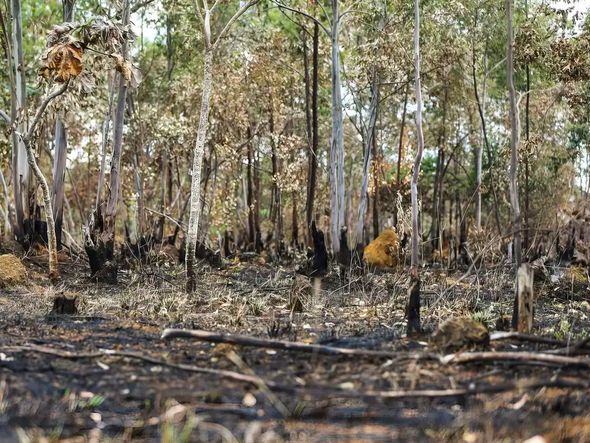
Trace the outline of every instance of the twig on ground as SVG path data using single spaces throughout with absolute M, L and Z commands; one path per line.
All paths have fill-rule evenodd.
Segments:
M 510 340 L 511 339 L 519 341 L 526 341 L 536 343 L 552 345 L 563 346 L 567 346 L 566 342 L 548 337 L 544 337 L 527 334 L 524 334 L 516 332 L 511 332 L 497 331 L 490 334 L 490 341 Z
M 263 348 L 330 355 L 398 359 L 403 358 L 425 360 L 438 360 L 438 355 L 427 353 L 417 353 L 409 354 L 392 351 L 383 351 L 335 347 L 324 345 L 268 339 L 259 338 L 241 335 L 225 334 L 219 334 L 202 330 L 169 329 L 165 329 L 162 334 L 162 339 L 167 340 L 176 338 L 191 339 L 208 342 L 219 343 L 225 343 L 243 346 L 259 347 Z
M 68 351 L 44 346 L 33 345 L 5 347 L 4 351 L 31 352 L 35 352 L 55 356 L 60 358 L 76 360 L 83 359 L 88 359 L 104 357 L 119 357 L 140 360 L 158 366 L 163 366 L 190 372 L 210 374 L 230 379 L 236 381 L 248 383 L 256 386 L 259 381 L 258 377 L 254 377 L 242 374 L 232 371 L 204 368 L 191 365 L 172 363 L 146 355 L 128 351 L 106 350 L 102 350 L 94 352 L 79 353 L 75 353 Z M 278 388 L 279 385 L 272 384 L 272 388 Z
M 490 361 L 495 362 L 506 361 L 532 363 L 566 366 L 574 366 L 590 368 L 590 359 L 564 356 L 545 353 L 527 352 L 466 352 L 441 356 L 440 361 L 444 364 L 460 364 L 476 362 L 483 362 Z
M 588 349 L 588 345 L 590 342 L 590 337 L 587 337 L 574 344 L 565 344 L 564 342 L 564 347 L 560 349 L 556 349 L 551 351 L 546 352 L 557 355 L 568 355 L 584 353 L 582 350 L 585 348 Z

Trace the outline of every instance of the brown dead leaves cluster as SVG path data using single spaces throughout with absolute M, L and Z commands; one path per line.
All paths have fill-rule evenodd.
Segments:
M 46 79 L 52 79 L 57 82 L 63 83 L 77 77 L 81 72 L 83 68 L 83 61 L 82 57 L 83 53 L 82 47 L 73 42 L 72 43 L 58 44 L 47 49 L 42 59 L 40 70 L 40 75 Z
M 84 51 L 91 45 L 99 45 L 103 51 L 107 50 L 107 54 L 100 51 L 94 51 L 100 54 L 108 55 L 114 62 L 114 67 L 132 87 L 136 87 L 141 81 L 141 72 L 119 52 L 122 46 L 122 41 L 125 35 L 115 24 L 101 22 L 102 26 L 96 24 L 80 26 L 80 31 L 74 36 L 75 25 L 68 23 L 54 26 L 47 36 L 47 46 L 41 58 L 39 73 L 43 78 L 60 83 L 67 82 L 81 75 L 84 65 Z
M 111 56 L 115 62 L 115 68 L 132 87 L 137 87 L 141 81 L 141 72 L 131 62 L 127 60 L 120 54 L 116 53 L 112 53 Z
M 81 43 L 71 35 L 74 25 L 70 23 L 63 24 L 54 26 L 47 36 L 47 47 L 41 58 L 41 63 L 39 73 L 44 79 L 52 79 L 57 82 L 64 83 L 78 76 L 82 72 L 83 66 L 83 48 Z

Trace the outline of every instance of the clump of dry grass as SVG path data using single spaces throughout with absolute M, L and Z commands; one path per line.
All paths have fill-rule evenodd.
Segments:
M 19 258 L 11 254 L 0 255 L 0 288 L 4 288 L 25 285 L 27 281 L 27 271 Z

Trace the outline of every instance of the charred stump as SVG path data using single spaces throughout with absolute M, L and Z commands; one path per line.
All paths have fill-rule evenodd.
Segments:
M 340 264 L 345 267 L 349 267 L 351 263 L 351 252 L 348 246 L 347 235 L 348 230 L 346 226 L 341 227 L 339 242 L 340 246 L 340 250 L 338 256 L 338 260 Z
M 102 283 L 115 284 L 117 283 L 118 266 L 115 260 L 114 253 L 114 236 L 109 235 L 104 222 L 100 207 L 98 207 L 93 214 L 91 221 L 85 233 L 85 250 L 88 256 L 91 274 L 90 276 L 93 281 Z
M 516 293 L 513 310 L 512 324 L 512 328 L 521 333 L 530 334 L 533 328 L 534 310 L 534 294 L 533 290 L 534 276 L 534 269 L 527 263 L 523 263 L 518 270 L 516 281 Z
M 416 335 L 421 333 L 420 318 L 420 288 L 421 280 L 415 275 L 411 276 L 410 286 L 408 290 L 408 302 L 406 310 L 407 324 L 407 335 L 409 336 Z
M 59 295 L 54 298 L 52 310 L 50 311 L 49 316 L 64 315 L 75 315 L 78 313 L 77 302 L 77 297 L 68 297 L 64 295 Z
M 325 237 L 323 231 L 317 229 L 314 220 L 311 226 L 312 239 L 314 248 L 311 269 L 309 275 L 311 277 L 320 277 L 326 275 L 328 268 L 328 256 L 325 241 Z

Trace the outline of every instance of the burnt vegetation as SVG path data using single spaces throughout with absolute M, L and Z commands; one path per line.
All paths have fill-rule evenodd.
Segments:
M 590 238 L 589 15 L 582 4 L 506 0 L 502 3 L 357 0 L 141 1 L 53 2 L 0 0 L 0 151 L 0 441 L 323 442 L 441 441 L 458 442 L 519 441 L 535 442 L 590 441 Z

